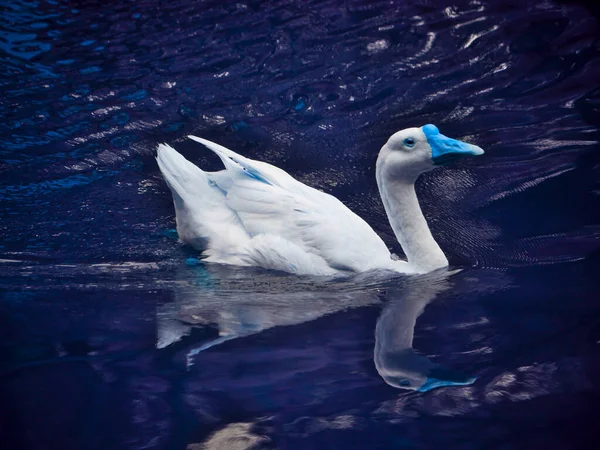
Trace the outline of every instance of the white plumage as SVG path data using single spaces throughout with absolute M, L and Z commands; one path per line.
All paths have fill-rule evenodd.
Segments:
M 365 221 L 350 210 L 337 198 L 305 185 L 278 168 L 266 163 L 249 159 L 213 142 L 193 136 L 188 136 L 218 154 L 226 169 L 218 172 L 205 172 L 187 160 L 174 149 L 166 144 L 159 144 L 157 159 L 161 171 L 173 194 L 178 234 L 182 241 L 202 251 L 206 261 L 243 266 L 256 266 L 298 274 L 327 275 L 383 269 L 407 273 L 431 271 L 426 265 L 393 260 L 384 242 Z M 410 133 L 426 143 L 425 135 L 418 129 L 409 129 Z M 386 173 L 380 174 L 378 159 L 378 184 L 385 183 Z M 394 229 L 398 235 L 394 218 L 390 217 Z M 389 196 L 384 197 L 384 203 L 389 203 Z

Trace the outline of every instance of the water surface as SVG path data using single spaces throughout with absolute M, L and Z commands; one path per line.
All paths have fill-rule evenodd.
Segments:
M 600 30 L 594 10 L 576 2 L 434 1 L 405 2 L 325 1 L 201 1 L 85 2 L 48 0 L 1 2 L 0 21 L 0 441 L 10 449 L 182 449 L 203 442 L 204 448 L 379 449 L 402 448 L 594 448 L 600 393 L 598 273 L 599 204 Z M 417 278 L 374 274 L 334 281 L 202 264 L 196 252 L 175 240 L 173 203 L 153 157 L 157 143 L 168 142 L 205 169 L 219 169 L 218 158 L 184 137 L 191 132 L 285 169 L 297 179 L 335 195 L 371 224 L 395 253 L 402 254 L 386 219 L 373 176 L 377 151 L 393 131 L 434 122 L 444 134 L 479 144 L 487 154 L 424 175 L 416 187 L 433 233 L 455 269 Z M 460 384 L 420 391 L 429 376 Z

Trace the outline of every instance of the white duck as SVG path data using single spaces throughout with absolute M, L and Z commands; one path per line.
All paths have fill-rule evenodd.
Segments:
M 173 194 L 178 234 L 183 242 L 203 251 L 204 261 L 242 266 L 256 266 L 304 275 L 333 275 L 363 272 L 380 269 L 406 273 L 424 273 L 449 265 L 446 257 L 432 236 L 418 202 L 413 184 L 421 174 L 460 156 L 484 154 L 480 147 L 446 137 L 432 124 L 417 128 L 410 128 L 394 133 L 380 151 L 376 166 L 376 179 L 385 209 L 394 232 L 409 261 L 394 260 L 384 242 L 367 223 L 336 198 L 299 182 L 284 171 L 267 163 L 251 160 L 215 143 L 193 136 L 188 137 L 203 144 L 218 155 L 226 168 L 218 172 L 204 172 L 166 144 L 159 144 L 157 159 L 161 171 Z

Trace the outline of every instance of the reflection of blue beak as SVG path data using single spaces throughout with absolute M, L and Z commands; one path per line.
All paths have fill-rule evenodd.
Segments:
M 432 150 L 432 159 L 435 165 L 441 165 L 455 160 L 463 156 L 470 155 L 482 155 L 484 152 L 480 147 L 447 137 L 440 133 L 438 129 L 435 125 L 429 124 L 421 128 L 426 137 L 429 144 Z
M 461 386 L 473 384 L 477 378 L 473 377 L 470 377 L 460 372 L 438 366 L 433 368 L 428 372 L 428 376 L 425 382 L 418 390 L 420 392 L 425 392 L 438 387 L 449 386 Z
M 460 386 L 473 384 L 477 378 L 472 377 L 467 379 L 463 381 L 458 381 L 442 380 L 431 377 L 428 377 L 426 381 L 417 391 L 420 392 L 426 392 L 430 390 L 438 387 L 449 386 Z

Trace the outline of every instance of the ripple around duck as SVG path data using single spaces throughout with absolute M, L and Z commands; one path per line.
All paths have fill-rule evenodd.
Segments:
M 177 1 L 152 13 L 140 13 L 126 5 L 115 6 L 92 17 L 83 10 L 72 12 L 59 7 L 36 13 L 35 23 L 47 24 L 33 35 L 49 42 L 62 42 L 53 51 L 56 80 L 47 85 L 34 83 L 40 75 L 27 61 L 20 70 L 29 75 L 7 78 L 7 99 L 16 106 L 8 115 L 1 138 L 5 156 L 1 162 L 5 180 L 21 180 L 22 185 L 4 185 L 3 192 L 38 192 L 33 187 L 69 186 L 69 180 L 89 179 L 89 169 L 117 170 L 138 154 L 150 152 L 152 135 L 179 137 L 190 125 L 219 130 L 243 120 L 246 128 L 229 136 L 232 145 L 255 131 L 290 136 L 279 145 L 288 146 L 301 138 L 307 157 L 318 154 L 318 143 L 327 134 L 334 136 L 331 152 L 341 143 L 340 130 L 359 130 L 353 141 L 341 145 L 348 154 L 374 153 L 381 137 L 407 124 L 438 121 L 448 134 L 466 132 L 490 151 L 481 163 L 478 192 L 470 192 L 473 203 L 483 205 L 522 193 L 575 170 L 577 159 L 585 147 L 597 147 L 595 129 L 576 117 L 593 121 L 594 90 L 582 94 L 580 88 L 595 72 L 599 52 L 591 20 L 579 7 L 568 10 L 545 8 L 511 9 L 494 4 L 476 3 L 437 10 L 400 5 L 349 3 L 345 12 L 327 2 L 304 9 L 290 2 L 289 8 L 267 4 L 265 12 L 242 6 L 219 6 L 209 3 L 198 10 Z M 352 179 L 341 173 L 353 173 L 343 162 L 341 172 L 299 175 L 304 180 L 327 178 L 321 188 L 349 192 Z M 189 11 L 189 15 L 177 29 L 165 28 L 160 16 Z M 376 133 L 373 150 L 357 144 L 362 136 Z M 496 248 L 497 232 L 493 232 L 480 250 Z M 98 66 L 101 72 L 77 74 L 78 84 L 67 82 L 79 71 Z M 23 60 L 46 65 L 52 63 L 41 54 Z M 457 231 L 448 233 L 467 245 L 468 237 Z M 333 154 L 320 154 L 323 165 Z M 392 117 L 390 124 L 372 118 Z M 61 174 L 63 181 L 43 180 Z M 30 107 L 18 99 L 27 96 Z M 102 74 L 111 71 L 110 81 Z M 22 4 L 12 10 L 28 9 Z M 450 196 L 454 187 L 445 187 Z
M 0 29 L 6 30 L 9 18 L 15 25 L 2 36 L 6 45 L 34 41 L 49 49 L 26 57 L 9 53 L 7 69 L 21 74 L 3 79 L 6 95 L 0 106 L 8 119 L 0 126 L 2 193 L 13 198 L 51 193 L 54 188 L 81 186 L 119 170 L 150 154 L 157 135 L 162 140 L 177 139 L 195 127 L 252 156 L 271 155 L 271 163 L 294 163 L 298 177 L 350 200 L 354 195 L 353 180 L 369 180 L 364 164 L 370 165 L 377 148 L 388 134 L 404 126 L 436 121 L 447 134 L 466 134 L 488 150 L 485 158 L 469 165 L 474 177 L 432 175 L 424 184 L 430 191 L 444 182 L 444 192 L 456 202 L 462 202 L 482 217 L 475 222 L 457 217 L 448 220 L 430 209 L 434 229 L 447 223 L 448 228 L 439 234 L 459 253 L 469 248 L 467 258 L 502 266 L 489 260 L 499 256 L 502 226 L 492 225 L 485 211 L 511 199 L 543 188 L 552 179 L 563 179 L 578 169 L 578 160 L 596 149 L 598 140 L 595 125 L 595 89 L 582 90 L 596 75 L 600 53 L 594 21 L 580 6 L 566 9 L 536 5 L 519 8 L 493 3 L 477 2 L 442 8 L 397 4 L 349 2 L 344 10 L 329 1 L 302 7 L 291 1 L 283 5 L 221 5 L 209 2 L 199 7 L 177 2 L 142 11 L 125 3 L 99 10 L 93 5 L 77 10 L 50 4 L 38 11 L 26 4 L 14 3 Z M 423 202 L 451 216 L 453 206 L 445 207 L 424 194 Z M 359 213 L 373 215 L 370 204 L 352 201 Z M 373 226 L 389 236 L 384 216 L 378 215 Z M 163 19 L 176 15 L 179 26 L 166 28 Z M 482 230 L 478 239 L 463 231 L 472 226 Z M 53 78 L 43 81 L 42 66 L 50 68 Z M 188 144 L 191 153 L 204 161 L 204 153 Z M 552 229 L 544 229 L 541 236 L 552 235 Z M 326 169 L 334 161 L 340 168 Z M 369 184 L 370 197 L 375 185 Z

